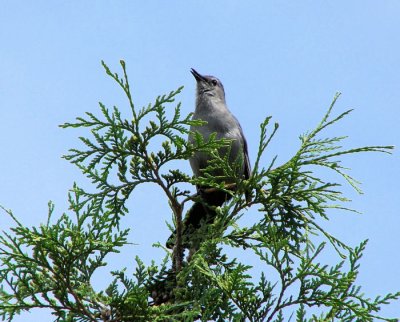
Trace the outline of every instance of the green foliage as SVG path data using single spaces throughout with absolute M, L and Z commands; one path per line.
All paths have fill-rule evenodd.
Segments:
M 320 123 L 314 130 L 300 136 L 300 147 L 296 154 L 284 164 L 275 167 L 276 158 L 267 166 L 262 166 L 262 157 L 278 128 L 277 123 L 270 129 L 270 116 L 260 125 L 260 143 L 250 180 L 236 182 L 237 190 L 230 202 L 217 209 L 218 217 L 214 223 L 200 228 L 208 237 L 194 254 L 184 260 L 179 238 L 186 203 L 197 197 L 181 187 L 188 183 L 228 190 L 218 179 L 206 174 L 195 179 L 178 169 L 171 169 L 171 161 L 186 160 L 196 151 L 200 150 L 215 156 L 208 169 L 220 168 L 227 179 L 234 176 L 236 166 L 216 152 L 220 147 L 229 148 L 229 141 L 219 140 L 214 136 L 207 140 L 196 132 L 194 144 L 187 143 L 188 127 L 202 122 L 191 120 L 191 115 L 182 116 L 179 103 L 169 110 L 182 88 L 156 98 L 155 103 L 138 110 L 134 105 L 124 62 L 120 61 L 124 76 L 114 73 L 103 63 L 106 72 L 122 89 L 127 99 L 131 116 L 125 119 L 117 107 L 110 110 L 100 103 L 101 117 L 89 112 L 72 123 L 63 123 L 62 128 L 90 128 L 91 137 L 81 137 L 82 148 L 70 150 L 65 158 L 77 166 L 95 184 L 95 192 L 86 191 L 75 185 L 69 195 L 70 212 L 55 219 L 54 206 L 50 203 L 47 223 L 33 228 L 24 227 L 9 210 L 3 209 L 15 220 L 15 227 L 0 236 L 0 316 L 8 322 L 23 311 L 38 308 L 50 308 L 57 321 L 277 321 L 357 321 L 390 320 L 378 315 L 381 306 L 399 298 L 400 292 L 370 299 L 355 282 L 359 271 L 359 262 L 366 245 L 366 241 L 353 249 L 323 229 L 323 221 L 328 219 L 327 209 L 351 210 L 343 204 L 348 201 L 341 191 L 338 183 L 327 181 L 315 174 L 318 166 L 331 170 L 360 192 L 357 181 L 348 174 L 340 159 L 343 155 L 364 152 L 390 152 L 392 146 L 370 146 L 343 150 L 341 143 L 346 137 L 320 138 L 323 131 L 346 116 L 349 110 L 336 117 L 330 116 L 338 94 Z M 126 269 L 110 272 L 114 280 L 104 291 L 97 291 L 92 287 L 93 275 L 99 268 L 107 265 L 106 258 L 111 253 L 118 253 L 122 246 L 128 246 L 129 229 L 120 228 L 120 219 L 129 212 L 135 214 L 135 209 L 127 209 L 126 202 L 137 186 L 144 183 L 153 183 L 163 191 L 174 215 L 177 232 L 177 245 L 172 254 L 167 252 L 164 261 L 147 266 L 137 257 L 133 276 Z M 231 249 L 246 249 L 246 256 L 254 256 L 258 261 L 259 278 L 254 277 L 254 267 L 245 264 L 242 257 L 228 255 Z M 326 265 L 318 258 L 330 246 L 337 255 L 338 264 Z M 254 222 L 246 226 L 240 220 L 249 208 L 259 210 L 251 216 Z M 247 199 L 242 196 L 244 191 L 251 191 L 252 199 Z M 317 238 L 326 240 L 316 244 Z

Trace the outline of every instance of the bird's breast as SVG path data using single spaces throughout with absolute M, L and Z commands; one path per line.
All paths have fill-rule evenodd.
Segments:
M 236 162 L 238 158 L 243 158 L 243 140 L 241 136 L 239 128 L 236 126 L 227 127 L 226 123 L 218 123 L 213 120 L 202 126 L 195 126 L 191 127 L 191 132 L 199 132 L 203 137 L 206 142 L 212 133 L 216 133 L 218 139 L 225 139 L 232 140 L 229 146 L 218 149 L 218 152 L 221 157 L 225 157 L 229 152 L 229 160 L 231 163 Z M 198 151 L 189 159 L 194 175 L 199 176 L 203 170 L 207 167 L 212 157 L 209 153 Z M 213 171 L 212 175 L 217 176 L 223 176 L 223 171 L 217 169 Z M 193 136 L 189 135 L 189 142 L 195 143 Z M 242 173 L 238 173 L 238 175 L 242 175 Z

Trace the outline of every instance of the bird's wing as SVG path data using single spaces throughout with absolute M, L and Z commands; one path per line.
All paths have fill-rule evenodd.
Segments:
M 243 131 L 239 122 L 238 123 L 238 124 L 243 143 L 244 164 L 244 177 L 245 179 L 249 179 L 251 174 L 251 168 L 249 156 L 248 151 L 248 146 L 247 141 L 244 135 Z M 250 190 L 245 192 L 246 199 L 249 203 L 251 200 L 251 194 Z
M 245 179 L 249 179 L 251 174 L 251 168 L 249 156 L 248 151 L 248 145 L 241 126 L 239 122 L 236 119 L 239 129 L 240 133 L 243 143 L 244 162 L 244 175 Z
M 251 167 L 248 152 L 247 142 L 244 136 L 243 139 L 243 143 L 244 141 L 243 147 L 245 159 L 244 169 L 244 173 L 245 179 L 249 179 L 251 174 Z

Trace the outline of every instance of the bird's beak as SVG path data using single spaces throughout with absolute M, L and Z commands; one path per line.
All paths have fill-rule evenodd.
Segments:
M 206 81 L 206 78 L 197 72 L 195 69 L 191 68 L 191 72 L 192 74 L 196 80 L 197 81 Z

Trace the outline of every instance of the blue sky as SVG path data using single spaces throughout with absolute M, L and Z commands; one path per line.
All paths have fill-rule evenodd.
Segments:
M 207 1 L 56 1 L 3 1 L 0 13 L 0 122 L 1 169 L 0 204 L 13 210 L 16 216 L 27 225 L 36 225 L 46 220 L 48 199 L 54 201 L 58 215 L 67 210 L 67 192 L 75 181 L 87 187 L 91 187 L 81 173 L 61 157 L 68 149 L 78 144 L 76 137 L 84 132 L 60 129 L 58 125 L 82 115 L 85 111 L 98 112 L 98 100 L 111 107 L 115 104 L 121 109 L 128 108 L 118 87 L 104 73 L 99 61 L 103 60 L 117 72 L 120 58 L 126 61 L 136 104 L 141 106 L 153 101 L 155 97 L 183 85 L 185 89 L 180 96 L 184 114 L 193 111 L 195 82 L 189 71 L 192 66 L 202 73 L 216 75 L 224 83 L 229 107 L 240 121 L 249 142 L 251 160 L 255 158 L 260 122 L 269 114 L 281 126 L 266 155 L 265 163 L 278 154 L 278 162 L 285 162 L 299 147 L 298 135 L 314 127 L 324 114 L 337 90 L 343 93 L 334 110 L 338 113 L 353 107 L 354 112 L 328 133 L 332 135 L 349 135 L 346 147 L 369 145 L 399 145 L 400 99 L 400 2 L 396 1 Z M 364 214 L 333 212 L 326 228 L 352 246 L 366 239 L 370 239 L 362 264 L 358 282 L 369 296 L 400 290 L 399 217 L 400 183 L 399 152 L 397 148 L 392 155 L 370 154 L 344 158 L 344 164 L 352 169 L 351 173 L 362 182 L 363 195 L 359 195 L 346 186 L 343 191 L 353 200 L 351 206 Z M 112 269 L 132 265 L 134 256 L 142 256 L 147 263 L 162 256 L 159 250 L 151 248 L 152 243 L 165 240 L 168 232 L 164 222 L 170 218 L 167 204 L 156 187 L 147 186 L 138 190 L 131 201 L 133 211 L 124 221 L 132 230 L 131 241 L 139 245 L 124 249 L 123 256 L 111 257 Z M 35 321 L 52 320 L 47 313 L 34 312 L 23 316 L 14 321 Z M 400 317 L 400 302 L 383 308 L 382 313 L 391 317 Z M 13 223 L 6 215 L 0 213 L 0 227 L 6 229 Z M 99 283 L 99 289 L 110 281 L 105 269 Z M 189 165 L 183 162 L 180 167 L 190 173 Z

